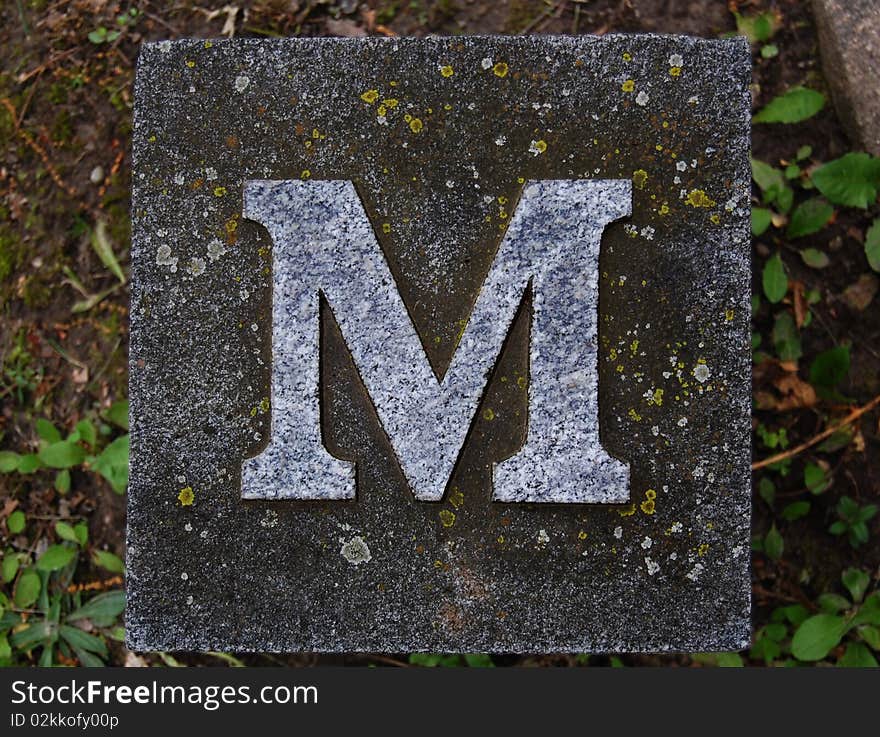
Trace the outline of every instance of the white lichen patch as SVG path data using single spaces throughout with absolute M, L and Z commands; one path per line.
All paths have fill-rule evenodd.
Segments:
M 708 366 L 703 363 L 699 363 L 694 367 L 693 372 L 694 377 L 698 382 L 703 383 L 709 379 L 710 375 L 710 370 Z
M 481 62 L 481 69 L 486 70 L 493 68 L 493 60 L 489 57 L 484 57 Z
M 649 576 L 655 575 L 660 569 L 660 565 L 654 561 L 650 557 L 646 557 L 644 559 Z
M 365 540 L 360 536 L 356 536 L 345 542 L 344 542 L 340 550 L 340 554 L 351 564 L 355 566 L 369 562 L 372 557 L 368 546 Z
M 623 530 L 622 526 L 618 526 L 614 528 L 613 534 L 616 539 L 621 539 L 623 534 Z
M 156 264 L 160 266 L 168 266 L 171 272 L 177 272 L 178 257 L 172 256 L 171 248 L 167 245 L 162 245 L 157 249 L 156 256 Z
M 540 529 L 537 535 L 537 541 L 539 546 L 544 547 L 549 542 L 550 538 L 548 534 L 545 529 Z
M 679 160 L 676 164 L 676 170 L 680 172 L 684 172 L 687 168 L 687 164 L 688 163 L 683 160 Z
M 215 261 L 222 257 L 227 252 L 224 243 L 218 239 L 214 239 L 207 245 L 207 253 L 208 257 L 211 261 Z
M 206 181 L 213 181 L 217 179 L 218 175 L 216 169 L 212 167 L 207 167 L 205 170 L 205 177 Z
M 250 82 L 249 78 L 244 75 L 240 75 L 235 78 L 234 85 L 235 89 L 238 93 L 242 93 L 248 86 Z
M 193 257 L 188 265 L 187 269 L 192 276 L 199 276 L 205 272 L 206 268 L 206 262 L 203 258 Z
M 643 540 L 641 544 L 641 548 L 646 550 L 651 548 L 653 542 L 652 538 L 646 536 Z
M 647 105 L 650 99 L 648 93 L 643 90 L 637 94 L 636 99 L 636 103 L 644 108 Z
M 704 570 L 704 566 L 700 563 L 696 563 L 690 572 L 685 577 L 692 581 L 696 581 Z

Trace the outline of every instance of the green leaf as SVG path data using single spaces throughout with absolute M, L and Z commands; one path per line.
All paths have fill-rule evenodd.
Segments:
M 128 483 L 129 469 L 128 463 L 129 455 L 129 435 L 124 435 L 115 440 L 105 448 L 92 464 L 92 469 L 101 474 L 111 485 L 114 491 L 118 494 L 124 493 Z
M 63 469 L 56 474 L 54 486 L 57 491 L 62 495 L 68 493 L 71 487 L 71 477 L 69 469 Z
M 27 609 L 34 604 L 39 596 L 42 586 L 42 582 L 38 573 L 32 569 L 27 569 L 19 577 L 14 593 L 13 600 L 16 606 L 23 609 Z
M 853 621 L 853 626 L 865 624 L 880 626 L 880 591 L 876 591 L 867 597 L 866 597 Z
M 849 153 L 820 167 L 812 175 L 812 181 L 819 190 L 823 194 L 834 204 L 863 208 L 867 208 L 876 200 L 880 183 L 880 160 L 865 153 Z
M 823 468 L 817 464 L 811 462 L 806 465 L 804 472 L 804 483 L 808 490 L 814 495 L 818 495 L 827 490 L 830 485 L 831 481 Z
M 734 13 L 736 21 L 738 35 L 739 34 L 747 37 L 752 44 L 767 42 L 774 35 L 777 25 L 776 17 L 772 12 L 768 11 L 752 15 L 746 16 L 738 13 Z
M 829 614 L 819 614 L 811 617 L 802 623 L 795 633 L 792 642 L 792 654 L 798 659 L 804 661 L 816 661 L 824 659 L 832 649 L 838 645 L 846 630 L 845 620 L 841 617 Z
M 66 566 L 77 557 L 77 549 L 64 545 L 56 544 L 48 547 L 36 562 L 36 569 L 48 572 L 60 570 Z
M 60 539 L 72 542 L 78 545 L 80 544 L 80 540 L 73 526 L 68 523 L 62 521 L 56 522 L 55 529 L 56 533 Z
M 833 593 L 825 593 L 818 596 L 817 603 L 821 611 L 826 613 L 835 614 L 846 610 L 851 607 L 851 602 L 841 595 Z
M 820 111 L 825 106 L 825 96 L 818 92 L 804 87 L 797 86 L 790 89 L 775 98 L 757 114 L 753 118 L 753 123 L 796 123 L 808 119 Z
M 790 238 L 799 238 L 819 231 L 827 224 L 834 214 L 834 207 L 822 198 L 814 197 L 802 203 L 792 212 L 790 221 L 785 234 Z
M 754 180 L 763 193 L 763 203 L 776 203 L 780 210 L 786 212 L 790 209 L 793 198 L 793 191 L 788 185 L 782 172 L 766 163 L 756 159 L 750 159 L 752 168 L 752 175 Z
M 779 314 L 776 318 L 772 332 L 774 347 L 780 359 L 784 361 L 797 361 L 802 355 L 802 350 L 800 336 L 791 313 L 786 311 Z
M 876 218 L 866 233 L 864 248 L 867 259 L 870 266 L 874 271 L 880 272 L 880 218 Z
M 97 440 L 97 432 L 95 426 L 91 421 L 85 419 L 78 421 L 75 428 L 80 440 L 84 441 L 89 447 L 93 447 Z
M 59 632 L 60 636 L 73 648 L 98 654 L 106 657 L 108 653 L 106 645 L 102 639 L 94 635 L 89 634 L 78 628 L 67 625 L 61 625 Z
M 801 251 L 801 257 L 805 264 L 811 268 L 820 269 L 826 268 L 830 263 L 829 257 L 823 252 L 814 248 L 808 248 Z
M 780 302 L 785 296 L 788 290 L 788 278 L 779 252 L 777 252 L 765 264 L 762 275 L 762 282 L 764 294 L 770 302 L 774 304 Z
M 818 387 L 829 389 L 833 388 L 841 382 L 847 375 L 850 369 L 850 346 L 838 346 L 821 353 L 811 363 L 809 375 L 810 383 Z
M 50 468 L 63 469 L 80 465 L 85 460 L 86 452 L 82 447 L 74 443 L 67 441 L 61 441 L 49 445 L 40 450 L 38 454 L 40 461 Z
M 765 476 L 759 480 L 758 489 L 759 494 L 764 501 L 770 506 L 772 507 L 775 497 L 775 486 L 772 480 Z
M 10 583 L 15 577 L 18 571 L 20 564 L 19 555 L 13 552 L 7 552 L 3 558 L 2 563 L 0 566 L 0 571 L 2 571 L 2 579 L 3 583 Z M 0 612 L 2 612 L 2 608 L 0 608 Z
M 120 283 L 125 283 L 126 279 L 121 267 L 114 253 L 107 231 L 106 223 L 102 220 L 98 220 L 91 236 L 91 243 L 94 250 L 99 257 L 102 263 L 116 276 Z
M 491 657 L 487 654 L 463 654 L 463 658 L 467 666 L 474 668 L 490 668 L 495 667 Z
M 126 398 L 115 402 L 107 409 L 106 416 L 109 421 L 126 430 L 129 430 L 129 402 Z
M 799 147 L 796 153 L 796 161 L 802 161 L 811 156 L 813 152 L 812 146 L 808 145 L 804 145 Z
M 109 551 L 97 550 L 93 552 L 93 560 L 96 565 L 105 569 L 111 572 L 120 574 L 124 573 L 124 562 L 117 556 Z
M 88 541 L 88 526 L 85 521 L 81 521 L 73 528 L 78 542 L 81 547 L 84 547 Z
M 778 47 L 774 44 L 767 44 L 761 47 L 761 57 L 767 59 L 774 58 L 778 55 L 779 51 Z
M 18 473 L 23 474 L 30 474 L 43 467 L 43 464 L 36 454 L 26 454 L 19 457 Z
M 10 473 L 18 469 L 21 457 L 19 454 L 9 451 L 0 451 L 0 473 Z
M 67 617 L 67 621 L 74 621 L 87 618 L 96 621 L 114 620 L 125 609 L 125 592 L 120 590 L 114 590 L 97 595 L 91 599 Z
M 793 521 L 802 518 L 808 514 L 811 506 L 809 501 L 797 501 L 786 506 L 782 512 L 782 517 L 788 521 Z
M 868 668 L 874 668 L 878 667 L 878 663 L 876 659 L 864 644 L 857 642 L 848 643 L 844 654 L 836 664 L 841 667 Z
M 6 525 L 10 534 L 15 535 L 19 534 L 24 530 L 26 522 L 25 514 L 20 510 L 15 510 L 6 518 Z
M 870 576 L 865 572 L 857 568 L 847 568 L 842 575 L 842 581 L 852 597 L 854 602 L 860 603 L 870 583 Z
M 759 208 L 753 207 L 751 210 L 751 226 L 752 234 L 757 237 L 761 235 L 767 230 L 771 223 L 772 219 L 772 211 L 765 208 Z
M 773 560 L 778 560 L 782 557 L 784 550 L 784 540 L 774 524 L 768 532 L 764 541 L 764 549 L 766 554 Z
M 857 628 L 858 635 L 872 648 L 877 651 L 880 651 L 880 629 L 870 625 L 863 625 Z
M 34 623 L 23 629 L 18 631 L 11 636 L 10 641 L 13 647 L 24 650 L 28 650 L 38 643 L 49 640 L 53 634 L 53 627 L 49 622 L 45 621 Z
M 38 418 L 35 423 L 36 432 L 40 438 L 48 443 L 54 443 L 59 442 L 63 439 L 60 433 L 51 422 L 43 418 Z

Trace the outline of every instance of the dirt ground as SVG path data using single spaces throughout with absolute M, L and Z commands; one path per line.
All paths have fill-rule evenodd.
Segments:
M 138 45 L 143 41 L 188 36 L 384 35 L 663 32 L 714 37 L 737 30 L 733 11 L 749 14 L 772 10 L 779 21 L 773 42 L 779 54 L 765 57 L 756 46 L 753 90 L 756 109 L 795 84 L 824 90 L 815 31 L 807 0 L 504 0 L 394 0 L 273 0 L 235 5 L 235 0 L 214 3 L 9 0 L 0 7 L 0 407 L 0 449 L 25 453 L 36 448 L 35 419 L 44 417 L 69 432 L 82 417 L 102 417 L 114 401 L 126 397 L 129 293 L 92 246 L 98 224 L 105 223 L 108 240 L 125 270 L 129 237 L 131 86 Z M 877 411 L 863 415 L 839 448 L 795 457 L 789 474 L 774 473 L 775 503 L 755 493 L 753 531 L 762 541 L 774 524 L 784 536 L 783 556 L 754 552 L 753 565 L 755 629 L 765 626 L 775 608 L 795 602 L 814 612 L 819 594 L 840 590 L 841 571 L 856 565 L 876 575 L 880 566 L 880 515 L 870 521 L 871 541 L 857 548 L 829 532 L 839 497 L 845 494 L 861 504 L 880 501 L 880 430 Z M 851 367 L 836 395 L 813 404 L 757 403 L 755 459 L 772 454 L 759 427 L 786 431 L 789 449 L 813 437 L 835 416 L 880 394 L 880 318 L 863 247 L 867 214 L 842 207 L 828 227 L 793 244 L 774 228 L 755 240 L 755 294 L 761 294 L 761 271 L 770 254 L 781 248 L 796 292 L 819 291 L 811 308 L 813 326 L 802 331 L 801 377 L 816 355 L 834 346 L 850 345 Z M 52 538 L 57 519 L 87 519 L 92 547 L 124 554 L 125 501 L 100 475 L 81 467 L 72 469 L 69 492 L 56 490 L 54 473 L 0 474 L 0 518 L 19 507 L 37 524 L 28 531 L 31 546 Z M 852 150 L 830 105 L 816 116 L 795 125 L 755 125 L 753 136 L 754 157 L 777 165 L 793 161 L 798 148 L 810 145 L 812 162 L 829 161 Z M 804 499 L 803 466 L 809 456 L 827 470 L 832 487 L 812 499 L 811 512 L 795 520 L 779 516 L 785 500 Z M 246 656 L 242 662 L 258 665 L 327 663 L 409 665 L 406 654 L 379 656 Z M 111 663 L 223 665 L 224 659 L 203 655 L 133 656 L 114 644 Z M 606 665 L 609 658 L 568 656 L 494 657 L 496 665 Z M 780 368 L 774 363 L 756 364 L 754 392 L 778 397 Z M 622 665 L 701 665 L 713 662 L 706 658 L 632 656 L 619 659 Z M 808 267 L 796 254 L 809 246 L 828 252 L 833 265 L 820 270 Z M 756 313 L 754 330 L 768 343 L 774 323 L 770 308 L 764 302 Z M 81 582 L 107 580 L 107 572 L 85 564 L 75 574 Z M 763 662 L 744 653 L 748 665 Z M 766 473 L 755 473 L 756 489 Z M 72 310 L 88 300 L 88 309 Z

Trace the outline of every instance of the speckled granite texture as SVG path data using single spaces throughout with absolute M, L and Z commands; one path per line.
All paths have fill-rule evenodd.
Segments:
M 603 226 L 630 213 L 631 182 L 584 179 L 527 183 L 472 311 L 461 331 L 452 363 L 441 377 L 435 376 L 351 181 L 251 181 L 244 188 L 244 216 L 267 227 L 273 242 L 273 288 L 271 426 L 269 447 L 242 467 L 242 496 L 251 499 L 343 499 L 356 497 L 354 464 L 331 457 L 321 442 L 319 372 L 319 294 L 323 294 L 339 326 L 402 471 L 416 499 L 441 502 L 488 378 L 529 285 L 533 294 L 528 382 L 528 437 L 522 449 L 494 469 L 493 498 L 510 502 L 607 503 L 628 501 L 628 468 L 602 450 L 598 430 L 598 260 Z
M 741 648 L 749 637 L 749 52 L 745 42 L 650 36 L 582 37 L 175 41 L 144 46 L 135 83 L 131 393 L 132 450 L 128 526 L 128 645 L 138 650 L 509 651 L 655 651 Z M 576 178 L 632 182 L 631 214 L 605 227 L 598 273 L 599 431 L 604 449 L 629 467 L 630 502 L 619 504 L 539 504 L 492 501 L 492 471 L 528 449 L 529 325 L 552 295 L 526 289 L 440 502 L 415 500 L 344 339 L 346 319 L 320 298 L 320 413 L 323 444 L 335 458 L 356 464 L 356 500 L 242 500 L 242 463 L 267 448 L 271 411 L 273 242 L 267 229 L 243 215 L 245 183 L 265 180 L 352 181 L 435 376 L 449 373 L 496 255 L 532 189 Z

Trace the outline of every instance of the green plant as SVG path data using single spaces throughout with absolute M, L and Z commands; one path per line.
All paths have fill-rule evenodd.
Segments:
M 494 667 L 491 657 L 486 654 L 472 654 L 450 655 L 427 653 L 412 653 L 409 657 L 409 664 L 425 667 Z
M 125 606 L 124 591 L 116 590 L 90 595 L 81 587 L 72 584 L 75 573 L 88 549 L 88 529 L 85 522 L 72 523 L 60 521 L 55 526 L 55 535 L 61 542 L 50 545 L 35 559 L 29 550 L 7 547 L 0 566 L 4 590 L 0 590 L 0 666 L 19 665 L 35 660 L 42 666 L 73 663 L 74 659 L 84 666 L 101 666 L 108 655 L 107 638 L 121 641 L 125 636 L 117 621 Z M 94 565 L 121 575 L 124 568 L 122 561 L 110 551 L 93 549 L 90 556 Z
M 98 45 L 115 41 L 127 29 L 133 26 L 139 18 L 142 13 L 136 8 L 130 8 L 127 12 L 120 14 L 116 19 L 116 30 L 108 30 L 105 26 L 100 26 L 88 34 L 88 40 L 92 43 Z
M 128 480 L 129 435 L 125 434 L 105 443 L 107 437 L 112 433 L 112 428 L 106 423 L 102 422 L 97 425 L 89 419 L 80 420 L 66 439 L 50 421 L 40 418 L 34 423 L 39 440 L 39 447 L 36 453 L 21 454 L 10 451 L 0 451 L 0 473 L 16 472 L 23 475 L 29 475 L 44 469 L 56 470 L 55 487 L 59 493 L 68 493 L 71 483 L 70 469 L 82 466 L 100 474 L 110 483 L 112 489 L 119 494 L 124 493 Z M 128 404 L 127 400 L 121 400 L 110 406 L 104 417 L 111 423 L 128 430 Z
M 867 523 L 877 514 L 878 509 L 877 505 L 869 504 L 862 506 L 848 496 L 844 496 L 839 499 L 836 510 L 839 519 L 832 524 L 828 531 L 833 535 L 838 536 L 846 534 L 852 547 L 856 548 L 867 542 L 869 538 L 869 531 Z
M 878 663 L 872 651 L 880 651 L 880 591 L 875 591 L 866 598 L 865 594 L 870 584 L 870 576 L 862 570 L 851 568 L 842 573 L 842 581 L 852 599 L 836 594 L 823 594 L 818 601 L 820 612 L 803 620 L 795 632 L 791 642 L 791 652 L 797 660 L 813 662 L 825 659 L 846 639 L 844 652 L 836 660 L 838 666 L 877 667 Z
M 27 334 L 26 330 L 21 330 L 15 336 L 11 349 L 3 358 L 2 371 L 0 371 L 0 398 L 7 395 L 12 395 L 19 405 L 23 405 L 28 395 L 34 392 L 42 379 L 42 369 L 34 367 L 33 359 L 26 346 Z M 35 401 L 35 408 L 39 409 L 43 401 L 41 397 Z

